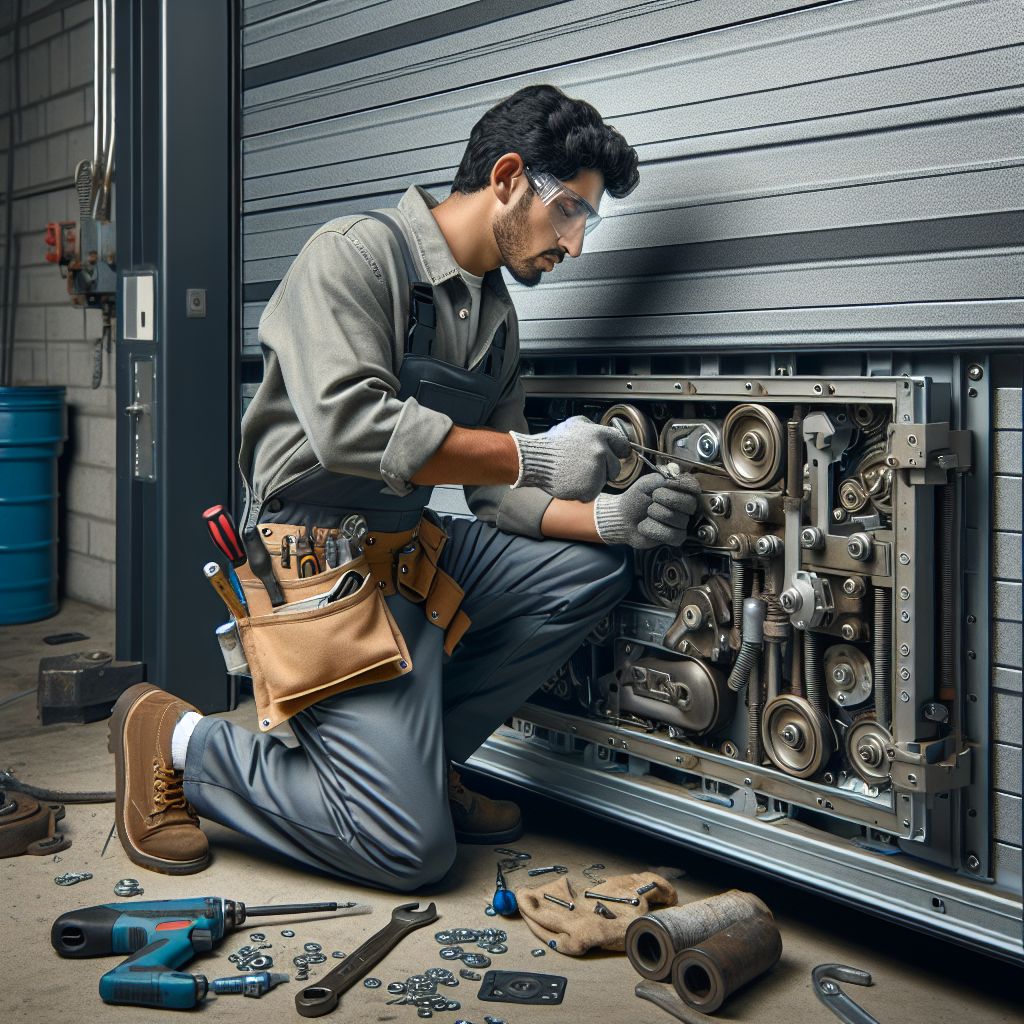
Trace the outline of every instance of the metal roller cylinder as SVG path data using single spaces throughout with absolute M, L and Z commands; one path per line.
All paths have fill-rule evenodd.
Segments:
M 628 927 L 625 939 L 625 951 L 635 970 L 644 978 L 661 981 L 669 977 L 674 957 L 681 951 L 702 942 L 723 929 L 754 916 L 772 917 L 769 908 L 754 894 L 733 889 L 719 895 L 680 906 L 656 910 L 635 919 Z
M 756 915 L 735 923 L 693 946 L 678 953 L 672 963 L 671 978 L 674 989 L 684 1002 L 703 1013 L 715 1013 L 728 997 L 750 981 L 772 968 L 780 960 L 782 949 L 781 936 L 773 918 L 768 915 Z

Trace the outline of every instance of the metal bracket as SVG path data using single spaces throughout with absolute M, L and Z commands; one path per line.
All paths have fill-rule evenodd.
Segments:
M 838 983 L 840 981 L 863 986 L 872 986 L 872 979 L 869 972 L 839 964 L 831 963 L 816 966 L 812 971 L 813 988 L 818 999 L 846 1024 L 880 1024 L 877 1020 L 843 992 Z
M 965 472 L 971 467 L 971 431 L 950 429 L 948 421 L 923 424 L 893 424 L 889 429 L 889 453 L 886 461 L 890 467 L 910 470 L 910 483 L 915 484 L 934 484 L 946 482 L 946 473 L 950 471 Z

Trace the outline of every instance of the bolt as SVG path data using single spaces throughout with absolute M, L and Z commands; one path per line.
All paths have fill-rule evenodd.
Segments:
M 909 599 L 910 595 L 910 590 L 906 587 L 902 587 L 900 590 L 900 595 L 901 599 L 905 600 Z
M 911 560 L 909 554 L 904 552 L 899 554 L 898 559 L 901 565 L 909 565 Z
M 780 595 L 779 599 L 781 607 L 788 613 L 792 613 L 797 607 L 799 600 L 799 595 L 794 589 L 787 589 Z
M 841 634 L 843 638 L 849 641 L 855 640 L 859 636 L 857 627 L 852 623 L 847 622 L 842 625 L 841 630 Z
M 842 586 L 843 592 L 848 596 L 854 597 L 863 595 L 865 592 L 865 585 L 862 579 L 855 577 L 849 577 L 844 580 Z
M 904 828 L 910 828 L 911 823 L 909 819 L 903 819 L 902 822 Z
M 746 382 L 744 385 L 745 390 L 750 391 L 751 391 L 753 386 L 751 382 Z
M 697 531 L 697 537 L 700 542 L 706 545 L 713 545 L 717 542 L 718 536 L 718 529 L 714 524 L 706 523 L 700 526 Z
M 780 557 L 783 553 L 784 549 L 784 545 L 781 539 L 773 535 L 767 535 L 759 538 L 755 546 L 755 550 L 758 555 L 764 557 Z
M 978 393 L 976 389 L 972 387 L 968 389 L 968 397 L 973 398 L 977 397 Z
M 912 785 L 916 785 L 917 779 L 916 775 L 912 773 L 908 773 L 907 778 L 908 783 Z
M 693 604 L 689 604 L 683 610 L 683 620 L 688 629 L 693 630 L 699 628 L 703 623 L 703 615 L 699 607 Z
M 839 693 L 836 697 L 837 702 L 841 704 L 845 703 L 846 698 L 844 693 Z
M 982 379 L 984 374 L 983 368 L 977 364 L 973 364 L 968 367 L 967 374 L 970 380 L 974 381 L 978 381 Z
M 745 456 L 753 460 L 759 459 L 763 454 L 765 445 L 762 437 L 755 431 L 748 431 L 742 437 L 740 443 L 740 449 Z
M 976 651 L 972 650 L 968 650 L 967 653 L 969 660 L 976 660 L 977 656 Z
M 908 444 L 916 446 L 918 442 L 917 436 L 913 434 L 909 434 L 907 440 L 908 440 Z
M 904 690 L 900 692 L 899 697 L 900 701 L 905 703 L 910 701 L 910 694 Z
M 976 616 L 972 615 L 968 615 L 967 619 L 967 623 L 973 625 L 977 622 Z
M 850 557 L 858 561 L 867 561 L 871 558 L 873 550 L 873 540 L 867 533 L 857 533 L 848 538 L 848 552 Z
M 804 549 L 811 550 L 815 550 L 824 547 L 824 536 L 821 530 L 815 527 L 806 527 L 801 532 L 801 545 Z
M 719 454 L 719 444 L 717 438 L 709 432 L 704 432 L 697 441 L 697 452 L 702 459 L 709 460 L 713 459 Z
M 730 508 L 730 501 L 728 496 L 720 494 L 712 494 L 708 500 L 708 507 L 712 514 L 720 516 L 728 515 Z
M 974 853 L 969 853 L 966 861 L 968 869 L 972 872 L 978 872 L 982 866 L 979 857 Z
M 781 730 L 780 737 L 785 744 L 794 749 L 800 749 L 803 745 L 803 740 L 801 732 L 795 724 L 788 724 Z
M 835 685 L 843 689 L 848 689 L 852 687 L 854 683 L 854 674 L 851 668 L 848 664 L 842 663 L 834 667 L 832 673 L 832 678 Z
M 900 645 L 899 651 L 902 656 L 908 656 L 910 653 L 910 646 L 905 643 Z
M 762 498 L 754 498 L 749 500 L 745 503 L 744 510 L 748 516 L 758 522 L 764 522 L 767 518 L 769 509 L 766 499 Z

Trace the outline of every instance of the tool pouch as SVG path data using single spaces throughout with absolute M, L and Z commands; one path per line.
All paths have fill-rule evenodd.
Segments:
M 413 667 L 408 648 L 366 560 L 362 557 L 304 579 L 279 579 L 287 603 L 272 611 L 264 588 L 246 565 L 238 573 L 251 615 L 238 621 L 239 636 L 250 669 L 261 731 L 272 729 L 308 706 L 340 692 L 407 674 Z M 288 611 L 288 605 L 327 593 L 343 574 L 357 569 L 365 578 L 357 591 L 321 607 L 297 612 Z
M 456 581 L 437 565 L 448 538 L 442 527 L 425 516 L 413 531 L 401 533 L 369 533 L 364 541 L 364 552 L 383 594 L 389 595 L 397 592 L 413 603 L 422 603 L 427 621 L 445 632 L 444 651 L 450 656 L 472 622 L 460 608 L 465 593 Z

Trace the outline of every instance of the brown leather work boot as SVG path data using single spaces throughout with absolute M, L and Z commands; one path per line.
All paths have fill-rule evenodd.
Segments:
M 479 844 L 506 843 L 519 839 L 523 830 L 520 808 L 511 801 L 493 800 L 467 789 L 461 782 L 459 774 L 454 768 L 449 767 L 448 786 L 448 796 L 457 842 Z
M 110 721 L 108 748 L 115 758 L 116 780 L 116 826 L 119 839 L 130 860 L 137 865 L 166 874 L 190 874 L 204 869 L 209 862 L 208 842 L 195 811 L 185 800 L 183 789 L 183 773 L 172 768 L 171 739 L 175 724 L 184 713 L 195 710 L 190 704 L 148 683 L 141 683 L 128 688 L 114 705 Z

